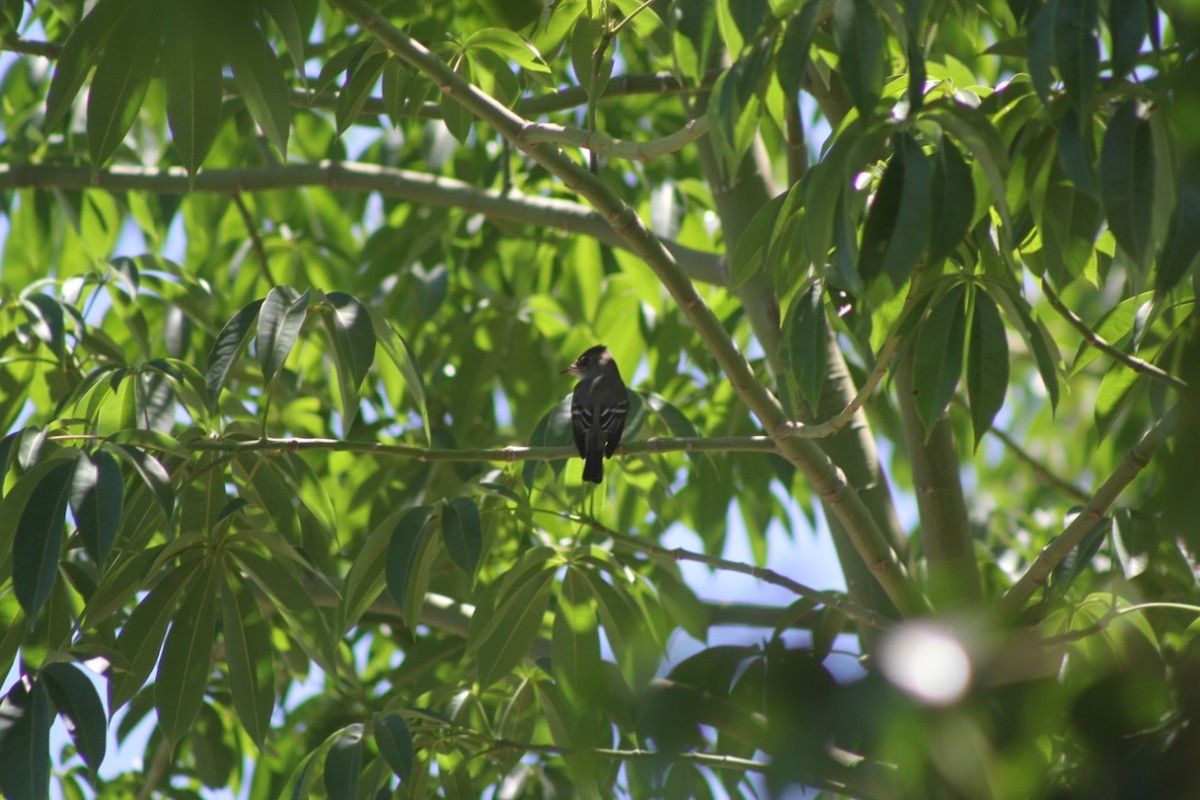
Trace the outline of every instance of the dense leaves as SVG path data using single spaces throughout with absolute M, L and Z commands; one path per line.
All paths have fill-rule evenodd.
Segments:
M 1195 682 L 1200 670 L 1195 521 L 1200 213 L 1200 19 L 1192 4 L 1161 0 L 932 2 L 865 0 L 372 3 L 355 0 L 8 0 L 0 5 L 0 434 L 0 793 L 14 797 L 232 793 L 249 797 L 518 796 L 782 796 L 805 788 L 843 797 L 1095 796 L 1131 785 L 1147 796 L 1196 796 Z M 578 485 L 566 364 L 597 341 L 609 345 L 630 388 L 626 434 L 599 488 Z

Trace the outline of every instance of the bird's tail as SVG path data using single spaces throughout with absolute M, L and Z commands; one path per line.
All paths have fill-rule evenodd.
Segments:
M 600 484 L 603 479 L 603 451 L 599 448 L 588 453 L 585 457 L 583 472 L 582 477 L 584 481 Z

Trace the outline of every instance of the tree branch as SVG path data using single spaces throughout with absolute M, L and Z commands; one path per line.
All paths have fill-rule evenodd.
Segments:
M 674 133 L 645 142 L 635 142 L 612 137 L 600 131 L 569 127 L 548 123 L 535 123 L 524 128 L 518 138 L 518 144 L 521 148 L 542 143 L 551 143 L 575 146 L 608 156 L 642 161 L 646 161 L 674 153 L 707 133 L 710 125 L 706 114 L 689 121 L 684 127 Z
M 1037 589 L 1044 585 L 1053 570 L 1079 543 L 1087 533 L 1101 518 L 1117 497 L 1149 462 L 1156 450 L 1173 430 L 1178 410 L 1177 405 L 1160 419 L 1124 457 L 1121 462 L 1082 510 L 1060 534 L 1045 545 L 1036 560 L 999 600 L 997 609 L 1003 614 L 1014 615 L 1018 613 Z
M 1054 309 L 1080 333 L 1086 343 L 1127 367 L 1177 390 L 1187 389 L 1187 383 L 1175 376 L 1150 363 L 1122 351 L 1091 330 L 1087 323 L 1065 305 L 1044 276 L 1040 283 L 1043 294 Z
M 157 169 L 117 165 L 93 173 L 89 168 L 49 164 L 0 164 L 0 191 L 27 187 L 83 189 L 96 188 L 112 191 L 144 191 L 159 194 L 184 194 L 192 192 L 211 192 L 229 194 L 317 186 L 340 191 L 377 192 L 382 195 L 447 208 L 457 208 L 491 218 L 586 235 L 610 246 L 633 249 L 600 215 L 586 206 L 555 198 L 538 197 L 491 189 L 480 189 L 462 181 L 423 173 L 360 163 L 323 160 L 315 164 L 292 164 L 240 169 L 202 169 L 192 181 L 183 168 Z M 727 265 L 723 257 L 667 241 L 664 245 L 689 277 L 698 281 L 724 286 L 727 280 Z
M 557 150 L 541 144 L 523 149 L 531 158 L 561 180 L 568 189 L 580 193 L 647 264 L 676 301 L 730 381 L 739 396 L 768 432 L 774 432 L 786 418 L 781 404 L 756 377 L 744 356 L 663 243 L 650 231 L 636 213 L 598 178 Z M 805 440 L 789 439 L 777 443 L 781 454 L 799 468 L 834 515 L 844 523 L 856 549 L 888 593 L 894 604 L 903 611 L 913 608 L 915 598 L 911 584 L 895 554 L 859 495 L 846 483 L 845 476 L 817 446 Z M 516 143 L 522 130 L 532 124 L 462 78 L 433 53 L 389 22 L 364 0 L 331 0 L 332 5 L 342 10 L 397 56 L 430 77 L 440 88 L 507 139 Z

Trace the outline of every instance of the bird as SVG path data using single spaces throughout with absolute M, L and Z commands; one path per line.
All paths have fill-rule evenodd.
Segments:
M 598 344 L 585 351 L 561 373 L 573 375 L 580 379 L 574 388 L 571 406 L 572 426 L 575 445 L 584 462 L 582 477 L 584 481 L 599 484 L 603 479 L 603 459 L 611 457 L 620 443 L 629 406 L 628 392 L 615 361 L 605 345 Z

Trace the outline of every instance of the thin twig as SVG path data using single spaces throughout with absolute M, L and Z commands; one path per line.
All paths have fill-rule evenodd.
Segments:
M 998 609 L 1001 613 L 1014 615 L 1020 611 L 1036 590 L 1044 584 L 1055 567 L 1070 553 L 1101 518 L 1118 496 L 1149 462 L 1157 448 L 1173 431 L 1178 407 L 1174 407 L 1156 423 L 1126 455 L 1082 510 L 1060 534 L 1045 545 L 1034 562 L 1000 599 Z
M 701 563 L 719 570 L 748 575 L 769 584 L 780 586 L 800 596 L 808 598 L 828 607 L 834 608 L 848 616 L 872 627 L 885 629 L 889 627 L 888 622 L 875 612 L 858 605 L 838 594 L 813 588 L 766 568 L 691 551 L 681 548 L 664 548 L 648 541 L 618 532 L 589 516 L 552 511 L 544 511 L 547 513 L 584 524 L 624 547 L 651 555 L 675 560 Z
M 250 239 L 252 247 L 255 252 L 262 273 L 267 285 L 274 288 L 277 284 L 270 272 L 269 262 L 267 254 L 253 217 L 245 203 L 242 194 L 239 192 L 232 195 L 233 203 L 239 212 Z
M 988 432 L 996 438 L 1019 460 L 1028 466 L 1044 480 L 1072 499 L 1084 504 L 1090 499 L 1090 495 L 1085 491 L 1069 481 L 1053 472 L 1026 450 L 1003 430 L 993 427 Z
M 613 157 L 642 161 L 646 161 L 674 153 L 707 133 L 709 129 L 709 121 L 706 114 L 689 121 L 683 128 L 671 134 L 645 142 L 638 142 L 614 138 L 600 131 L 570 127 L 549 123 L 536 123 L 526 126 L 518 136 L 518 144 L 522 147 L 546 142 L 574 146 Z
M 1043 293 L 1052 307 L 1075 328 L 1088 344 L 1125 366 L 1175 389 L 1182 390 L 1187 388 L 1187 383 L 1179 378 L 1150 363 L 1122 351 L 1097 334 L 1078 316 L 1065 305 L 1044 277 L 1040 283 Z

